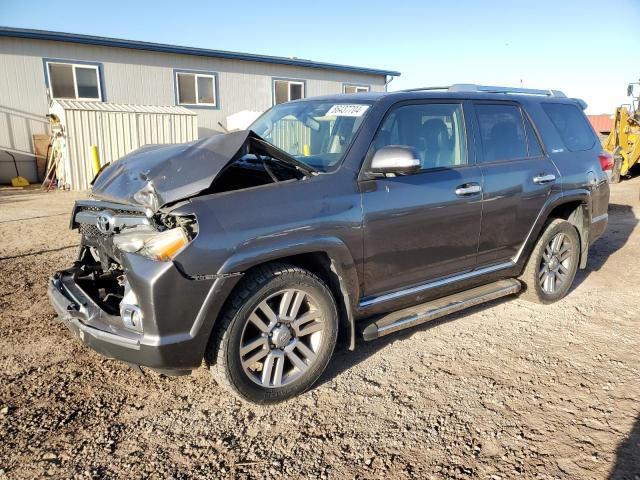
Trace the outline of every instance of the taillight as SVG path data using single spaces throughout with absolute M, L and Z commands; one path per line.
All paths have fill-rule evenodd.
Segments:
M 614 158 L 612 154 L 608 152 L 603 152 L 598 155 L 603 172 L 604 171 L 608 171 L 613 169 L 614 165 Z

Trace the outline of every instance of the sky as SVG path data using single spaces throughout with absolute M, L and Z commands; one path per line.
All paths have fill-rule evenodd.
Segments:
M 587 113 L 612 113 L 615 107 L 627 101 L 626 84 L 640 80 L 640 0 L 562 0 L 512 1 L 496 0 L 421 1 L 395 0 L 359 2 L 355 0 L 265 1 L 238 0 L 120 1 L 65 0 L 61 2 L 33 0 L 0 0 L 0 25 L 87 34 L 164 43 L 298 58 L 399 71 L 401 75 L 390 83 L 389 90 L 459 83 L 469 83 L 563 90 L 568 96 L 583 98 L 589 105 Z

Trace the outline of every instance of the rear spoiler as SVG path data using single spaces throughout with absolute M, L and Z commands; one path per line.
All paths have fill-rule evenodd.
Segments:
M 583 100 L 578 98 L 571 98 L 571 100 L 575 101 L 581 108 L 582 110 L 586 110 L 587 106 L 588 107 L 587 103 Z

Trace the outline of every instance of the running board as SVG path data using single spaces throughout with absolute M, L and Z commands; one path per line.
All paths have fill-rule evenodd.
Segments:
M 508 295 L 518 293 L 521 289 L 521 283 L 515 279 L 505 279 L 448 296 L 382 316 L 364 328 L 362 332 L 364 340 L 370 341 L 395 332 L 431 321 L 449 314 L 456 312 Z

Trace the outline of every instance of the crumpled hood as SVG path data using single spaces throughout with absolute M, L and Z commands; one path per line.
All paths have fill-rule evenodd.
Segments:
M 279 159 L 311 174 L 309 167 L 270 144 L 250 130 L 245 130 L 209 137 L 185 144 L 171 145 L 151 145 L 143 147 L 123 157 L 104 168 L 94 181 L 91 196 L 101 200 L 149 206 L 140 201 L 140 195 L 135 195 L 142 190 L 153 193 L 157 200 L 154 210 L 164 206 L 196 195 L 210 187 L 214 180 L 227 165 L 251 151 Z

